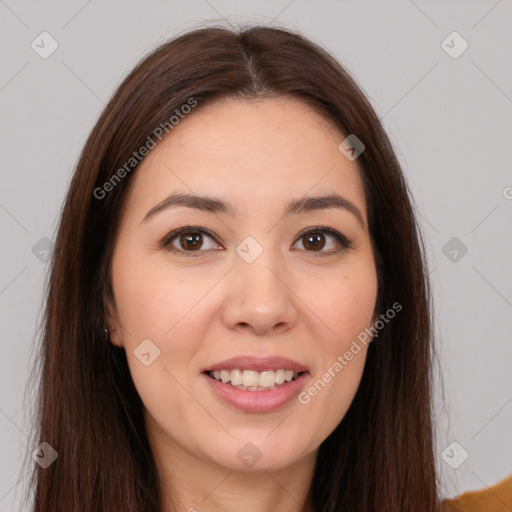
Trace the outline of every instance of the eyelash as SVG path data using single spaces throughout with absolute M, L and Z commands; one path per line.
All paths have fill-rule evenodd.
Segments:
M 353 241 L 348 238 L 334 229 L 323 226 L 315 226 L 317 227 L 308 228 L 300 232 L 297 237 L 297 241 L 309 234 L 317 234 L 319 233 L 331 235 L 337 240 L 341 247 L 333 250 L 325 251 L 308 251 L 304 249 L 303 251 L 314 254 L 321 257 L 336 254 L 351 249 L 353 245 Z M 183 254 L 189 257 L 195 257 L 199 256 L 201 252 L 208 252 L 203 250 L 192 251 L 188 251 L 177 249 L 171 245 L 172 241 L 181 234 L 188 233 L 198 233 L 205 234 L 211 238 L 220 245 L 213 233 L 206 229 L 198 226 L 192 226 L 188 225 L 179 228 L 166 235 L 160 244 L 161 248 L 166 250 L 171 253 L 179 254 Z

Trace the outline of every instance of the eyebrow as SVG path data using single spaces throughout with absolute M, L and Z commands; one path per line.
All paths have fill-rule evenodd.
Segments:
M 148 211 L 141 222 L 141 224 L 147 221 L 159 213 L 172 208 L 185 207 L 216 214 L 226 214 L 235 217 L 239 214 L 235 206 L 220 199 L 209 196 L 204 196 L 182 193 L 176 193 L 170 195 Z M 333 194 L 321 196 L 308 196 L 290 201 L 287 205 L 284 212 L 284 218 L 293 214 L 299 214 L 319 210 L 336 208 L 345 210 L 353 214 L 364 229 L 365 225 L 361 212 L 353 203 L 339 195 Z

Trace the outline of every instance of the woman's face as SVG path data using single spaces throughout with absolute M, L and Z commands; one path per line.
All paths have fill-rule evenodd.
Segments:
M 124 347 L 133 381 L 143 402 L 148 436 L 157 449 L 236 471 L 284 469 L 313 454 L 344 417 L 360 383 L 368 347 L 358 341 L 356 351 L 353 342 L 376 319 L 377 275 L 368 229 L 364 191 L 357 163 L 346 158 L 337 147 L 345 137 L 303 102 L 290 98 L 261 100 L 250 103 L 228 98 L 196 110 L 182 120 L 143 160 L 132 179 L 125 201 L 112 262 L 112 276 L 115 304 L 109 305 L 110 325 L 115 327 L 113 342 Z M 256 390 L 238 389 L 207 374 L 215 368 L 217 378 L 245 383 Z M 279 384 L 294 371 L 301 373 L 296 381 Z M 336 195 L 344 198 L 333 202 L 312 199 Z M 171 233 L 184 226 L 192 226 L 176 236 Z M 166 199 L 181 194 L 181 200 Z M 277 388 L 260 390 L 259 386 Z

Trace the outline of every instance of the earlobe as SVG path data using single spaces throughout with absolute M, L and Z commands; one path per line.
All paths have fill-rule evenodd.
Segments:
M 104 316 L 105 320 L 104 330 L 106 342 L 109 342 L 115 346 L 120 348 L 124 348 L 123 347 L 120 334 L 121 332 L 117 318 L 117 314 L 114 307 L 109 299 L 105 299 L 105 309 L 106 311 Z
M 115 328 L 113 325 L 109 328 L 110 327 L 105 327 L 104 331 L 105 333 L 105 341 L 110 343 L 115 346 L 119 348 L 123 348 L 123 346 L 117 342 L 116 341 L 117 337 L 117 333 Z

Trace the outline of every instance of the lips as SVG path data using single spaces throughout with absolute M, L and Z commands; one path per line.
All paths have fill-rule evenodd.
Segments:
M 305 365 L 291 359 L 284 357 L 276 356 L 259 358 L 257 357 L 246 355 L 242 355 L 221 361 L 203 368 L 202 373 L 208 373 L 212 371 L 231 370 L 254 370 L 260 372 L 268 370 L 280 370 L 278 369 L 290 370 L 299 373 L 307 372 L 309 370 Z
M 309 377 L 309 373 L 305 372 L 291 382 L 286 382 L 275 389 L 262 391 L 256 390 L 241 390 L 229 384 L 218 381 L 204 372 L 202 376 L 204 381 L 213 393 L 213 396 L 220 400 L 224 404 L 237 411 L 241 411 L 245 413 L 268 413 L 276 411 L 292 403 L 294 399 L 298 396 L 305 386 Z
M 203 377 L 215 396 L 225 404 L 239 411 L 250 413 L 266 413 L 278 410 L 291 402 L 306 384 L 310 374 L 307 366 L 289 358 L 277 356 L 265 357 L 259 357 L 243 355 L 221 361 L 203 368 L 202 373 Z M 219 377 L 224 374 L 224 380 L 240 380 L 240 374 L 252 374 L 257 372 L 274 374 L 274 381 L 276 385 L 270 387 L 267 381 L 258 383 L 269 387 L 263 391 L 260 386 L 254 386 L 254 382 L 247 387 L 234 385 L 215 378 L 215 374 Z M 277 385 L 278 375 L 285 375 L 285 378 L 281 384 Z M 290 376 L 293 371 L 293 380 L 287 381 L 286 375 Z

